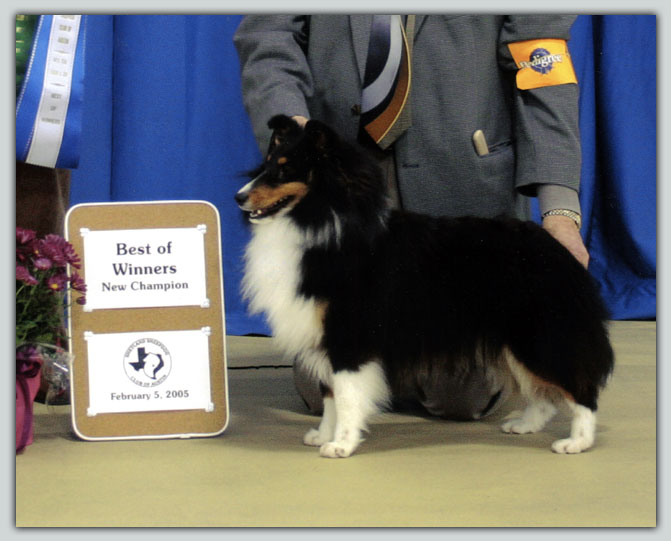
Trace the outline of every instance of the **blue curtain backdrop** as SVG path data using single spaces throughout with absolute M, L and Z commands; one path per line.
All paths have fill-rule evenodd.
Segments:
M 73 171 L 71 203 L 160 200 L 208 200 L 216 206 L 221 214 L 227 333 L 231 334 L 270 333 L 262 317 L 249 317 L 239 293 L 243 251 L 249 235 L 232 197 L 244 180 L 244 173 L 261 160 L 241 99 L 238 59 L 231 40 L 242 16 L 222 15 L 122 15 L 89 15 L 82 152 L 79 168 Z M 656 18 L 652 16 L 580 16 L 574 25 L 570 47 L 581 88 L 581 126 L 583 157 L 581 201 L 585 223 L 583 234 L 591 256 L 590 270 L 598 282 L 615 319 L 656 318 Z

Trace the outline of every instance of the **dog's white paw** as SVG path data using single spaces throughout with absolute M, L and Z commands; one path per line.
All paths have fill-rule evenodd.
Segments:
M 518 434 L 536 433 L 539 429 L 535 424 L 528 421 L 522 418 L 517 419 L 512 419 L 507 421 L 501 425 L 501 430 L 506 433 Z
M 551 447 L 552 451 L 559 454 L 577 454 L 591 447 L 592 443 L 588 438 L 566 438 L 554 442 Z
M 303 442 L 305 445 L 318 447 L 322 445 L 328 441 L 329 437 L 323 434 L 317 429 L 312 428 L 306 433 L 303 438 Z
M 323 444 L 320 448 L 320 456 L 328 458 L 345 458 L 350 456 L 357 446 L 341 442 L 332 441 Z

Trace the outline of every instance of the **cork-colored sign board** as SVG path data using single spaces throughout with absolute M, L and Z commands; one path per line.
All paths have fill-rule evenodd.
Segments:
M 74 357 L 71 373 L 72 422 L 75 433 L 84 440 L 137 439 L 216 436 L 224 431 L 229 420 L 227 383 L 223 287 L 219 214 L 215 207 L 204 201 L 153 202 L 84 204 L 71 208 L 66 218 L 66 236 L 81 259 L 80 273 L 87 286 L 86 304 L 71 304 L 68 321 L 71 351 Z

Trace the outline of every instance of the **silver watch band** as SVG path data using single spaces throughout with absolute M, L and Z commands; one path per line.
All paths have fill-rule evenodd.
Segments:
M 574 221 L 579 231 L 581 227 L 581 218 L 580 214 L 572 210 L 566 209 L 553 209 L 546 212 L 542 215 L 542 219 L 548 216 L 556 216 L 556 215 L 569 217 Z

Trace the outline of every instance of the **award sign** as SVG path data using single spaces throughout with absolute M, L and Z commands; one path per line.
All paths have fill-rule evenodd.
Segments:
M 223 292 L 219 218 L 216 209 L 207 202 L 165 202 L 90 204 L 74 206 L 66 217 L 67 237 L 82 260 L 81 274 L 87 286 L 86 305 L 73 305 L 69 317 L 71 350 L 74 356 L 71 374 L 72 417 L 75 432 L 86 440 L 210 436 L 222 433 L 228 422 Z
M 85 227 L 81 229 L 88 273 L 92 278 L 87 281 L 87 303 L 84 310 L 119 308 L 194 306 L 208 307 L 209 301 L 206 295 L 206 281 L 204 259 L 204 238 L 207 232 L 205 224 L 190 228 L 168 228 L 164 229 L 93 231 Z

